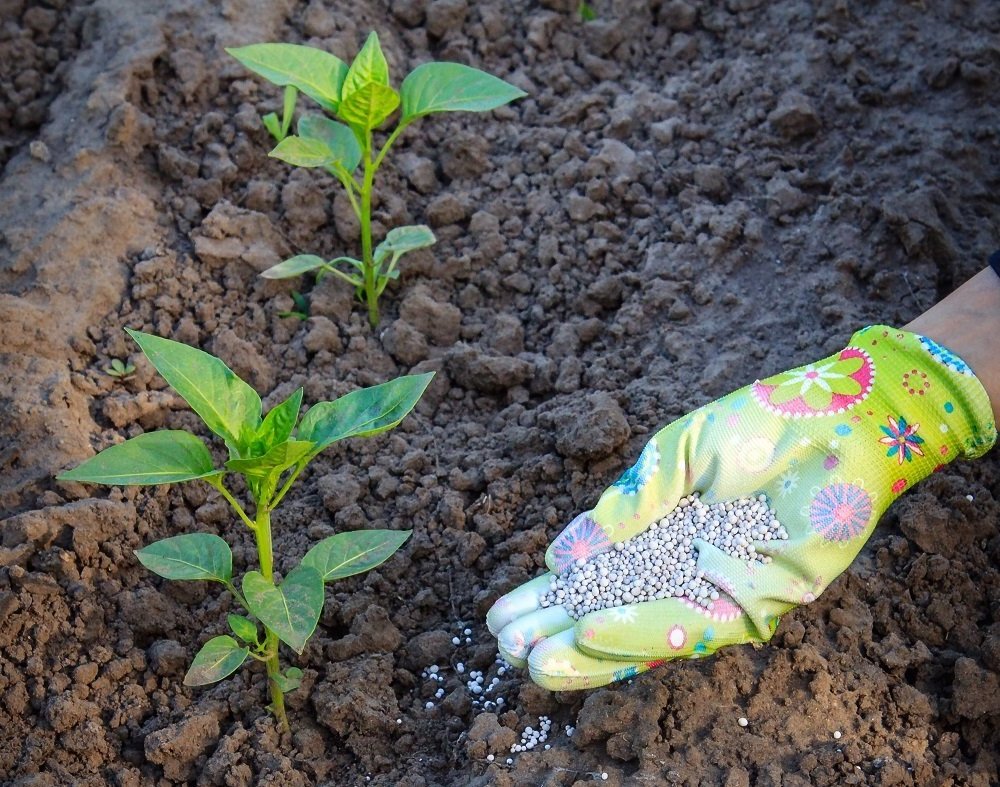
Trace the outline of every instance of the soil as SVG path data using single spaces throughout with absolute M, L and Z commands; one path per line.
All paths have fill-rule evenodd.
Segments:
M 544 546 L 635 458 L 651 431 L 728 390 L 840 348 L 855 329 L 871 322 L 905 323 L 982 267 L 1000 225 L 1000 147 L 995 98 L 1000 87 L 1000 5 L 993 2 L 596 0 L 596 20 L 582 23 L 571 0 L 254 1 L 0 0 L 0 343 L 4 373 L 0 382 L 0 783 L 15 785 L 646 785 L 988 785 L 1000 782 L 1000 456 L 950 466 L 898 501 L 855 564 L 815 603 L 786 616 L 769 646 L 731 648 L 708 660 L 672 664 L 624 684 L 584 693 L 550 694 L 497 664 L 483 615 L 495 598 L 541 571 Z M 293 734 L 282 739 L 262 708 L 263 676 L 252 668 L 210 689 L 185 689 L 180 679 L 198 646 L 219 631 L 230 602 L 200 583 L 167 584 L 139 567 L 131 550 L 166 535 L 205 529 L 227 537 L 242 568 L 253 559 L 247 534 L 203 484 L 157 489 L 98 489 L 54 482 L 53 475 L 114 442 L 150 429 L 200 427 L 126 339 L 124 325 L 196 344 L 221 356 L 275 403 L 302 384 L 307 404 L 416 370 L 439 373 L 418 409 L 395 432 L 331 449 L 306 473 L 276 520 L 278 568 L 287 571 L 313 541 L 337 531 L 375 526 L 415 529 L 403 552 L 373 573 L 337 584 L 303 658 L 305 688 L 289 696 Z M 271 160 L 258 115 L 278 108 L 281 93 L 247 74 L 222 47 L 267 40 L 306 42 L 348 57 L 377 28 L 396 78 L 426 59 L 463 61 L 509 79 L 531 95 L 490 115 L 435 116 L 408 132 L 380 178 L 377 233 L 404 222 L 429 222 L 440 243 L 405 260 L 402 278 L 383 297 L 384 321 L 376 332 L 337 281 L 267 282 L 256 273 L 292 252 L 355 253 L 356 227 L 330 179 Z M 499 679 L 500 713 L 484 713 L 464 685 L 471 669 Z M 549 749 L 511 755 L 508 748 L 543 713 L 554 720 Z M 308 290 L 310 318 L 283 318 L 293 287 Z M 102 371 L 114 357 L 136 363 L 136 376 L 121 383 Z M 443 681 L 423 676 L 436 663 Z

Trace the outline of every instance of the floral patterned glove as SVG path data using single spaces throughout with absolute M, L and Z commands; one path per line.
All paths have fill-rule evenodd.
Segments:
M 987 393 L 963 360 L 930 339 L 886 326 L 873 326 L 856 332 L 847 348 L 823 360 L 756 382 L 697 410 L 658 432 L 646 445 L 636 464 L 602 495 L 594 509 L 577 517 L 552 543 L 544 558 L 549 569 L 560 574 L 577 558 L 588 559 L 641 532 L 670 512 L 681 498 L 697 490 L 706 504 L 764 493 L 790 538 L 753 544 L 759 555 L 772 557 L 771 563 L 738 560 L 699 540 L 697 566 L 721 594 L 710 611 L 688 598 L 669 598 L 592 612 L 575 622 L 561 606 L 540 607 L 539 598 L 549 587 L 550 573 L 534 579 L 499 599 L 488 613 L 487 622 L 508 662 L 527 667 L 536 683 L 553 690 L 588 688 L 632 676 L 671 659 L 707 655 L 726 645 L 769 640 L 784 612 L 815 599 L 854 559 L 887 507 L 905 490 L 953 459 L 981 457 L 994 444 L 997 434 Z

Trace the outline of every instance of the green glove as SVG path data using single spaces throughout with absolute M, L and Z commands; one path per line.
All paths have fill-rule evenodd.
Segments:
M 540 607 L 539 598 L 549 587 L 550 573 L 534 579 L 498 600 L 486 617 L 506 659 L 517 667 L 527 665 L 535 682 L 552 690 L 587 688 L 634 676 L 669 659 L 709 655 L 722 646 L 770 639 L 783 613 L 815 599 L 854 559 L 888 506 L 905 490 L 955 458 L 977 458 L 993 447 L 997 434 L 987 394 L 969 367 L 957 356 L 930 339 L 886 326 L 872 326 L 856 333 L 847 348 L 823 360 L 756 382 L 697 410 L 655 434 L 634 465 L 602 495 L 594 509 L 577 517 L 552 543 L 545 558 L 549 570 L 560 573 L 578 558 L 588 559 L 641 532 L 671 511 L 680 499 L 698 490 L 707 504 L 764 494 L 790 538 L 753 544 L 759 555 L 772 557 L 770 562 L 740 560 L 699 539 L 697 566 L 721 594 L 710 612 L 690 598 L 669 598 L 592 612 L 575 622 L 561 606 Z

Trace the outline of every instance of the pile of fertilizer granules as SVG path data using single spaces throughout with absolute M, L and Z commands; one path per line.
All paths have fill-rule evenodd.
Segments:
M 574 620 L 596 610 L 677 596 L 693 600 L 710 610 L 720 594 L 698 569 L 694 540 L 700 539 L 713 545 L 728 555 L 747 561 L 770 562 L 770 557 L 757 555 L 754 543 L 789 538 L 764 495 L 705 505 L 696 493 L 681 500 L 672 512 L 629 541 L 616 543 L 613 549 L 587 560 L 579 559 L 561 575 L 553 575 L 549 590 L 539 599 L 542 607 L 562 605 Z

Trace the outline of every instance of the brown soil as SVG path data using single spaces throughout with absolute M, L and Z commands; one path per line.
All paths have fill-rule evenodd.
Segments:
M 770 646 L 732 648 L 707 661 L 676 663 L 622 685 L 585 693 L 549 694 L 509 671 L 498 684 L 505 712 L 481 713 L 454 665 L 499 674 L 483 617 L 493 599 L 540 571 L 544 545 L 630 463 L 652 430 L 732 388 L 840 347 L 857 327 L 877 320 L 902 324 L 980 268 L 1000 225 L 1000 146 L 995 98 L 1000 87 L 1000 6 L 994 2 L 596 0 L 597 21 L 580 23 L 571 0 L 277 1 L 2 0 L 0 11 L 0 342 L 4 372 L 0 386 L 0 783 L 19 785 L 644 785 L 987 785 L 1000 783 L 1000 456 L 948 468 L 897 503 L 854 566 L 813 605 L 787 616 Z M 54 474 L 118 439 L 156 428 L 199 428 L 194 417 L 139 357 L 121 327 L 149 330 L 213 350 L 276 402 L 301 384 L 310 403 L 413 370 L 439 371 L 427 397 L 395 433 L 329 450 L 304 477 L 276 523 L 280 568 L 289 569 L 312 541 L 339 530 L 377 525 L 416 531 L 398 558 L 330 593 L 318 633 L 301 659 L 307 686 L 290 697 L 293 734 L 282 741 L 262 709 L 262 674 L 251 669 L 210 689 L 185 689 L 180 678 L 199 644 L 219 632 L 229 602 L 202 584 L 165 584 L 137 565 L 131 550 L 160 537 L 201 528 L 227 537 L 241 567 L 253 556 L 247 535 L 204 486 L 102 490 L 54 483 Z M 222 46 L 266 40 L 301 41 L 347 55 L 376 27 L 397 76 L 429 58 L 468 62 L 516 82 L 531 96 L 490 116 L 439 116 L 408 132 L 381 181 L 380 227 L 426 220 L 441 242 L 407 260 L 403 277 L 384 297 L 385 322 L 376 333 L 333 279 L 310 289 L 311 319 L 283 319 L 292 285 L 261 280 L 256 272 L 296 249 L 332 255 L 355 250 L 355 229 L 331 182 L 267 158 L 268 140 L 257 118 L 280 98 L 223 54 Z M 551 749 L 510 756 L 509 744 L 542 713 L 554 719 Z M 111 358 L 132 358 L 139 373 L 123 384 L 102 373 Z M 443 684 L 422 676 L 436 662 Z

